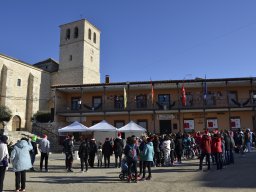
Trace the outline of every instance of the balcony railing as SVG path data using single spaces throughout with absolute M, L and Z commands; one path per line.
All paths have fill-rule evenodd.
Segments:
M 114 112 L 133 111 L 137 111 L 170 110 L 175 110 L 182 109 L 186 110 L 195 109 L 206 109 L 231 108 L 256 107 L 256 101 L 253 102 L 253 100 L 248 98 L 244 98 L 236 100 L 230 99 L 228 103 L 227 99 L 221 98 L 209 98 L 205 100 L 202 98 L 198 98 L 186 102 L 186 106 L 182 106 L 179 100 L 174 100 L 167 103 L 162 104 L 156 100 L 153 105 L 151 101 L 143 102 L 138 103 L 133 101 L 127 103 L 127 107 L 125 109 L 123 103 L 114 103 L 113 101 L 109 101 L 104 104 L 100 104 L 97 106 L 93 106 L 88 103 L 82 103 L 80 107 L 73 109 L 68 105 L 57 106 L 56 111 L 58 113 L 80 113 L 103 112 Z

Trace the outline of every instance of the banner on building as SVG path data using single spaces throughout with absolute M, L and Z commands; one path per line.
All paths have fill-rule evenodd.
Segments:
M 241 128 L 240 119 L 241 118 L 231 118 L 230 121 L 230 127 L 233 129 Z
M 184 131 L 189 131 L 194 130 L 194 120 L 184 120 L 183 123 Z
M 218 129 L 218 123 L 216 118 L 212 119 L 207 119 L 207 129 Z

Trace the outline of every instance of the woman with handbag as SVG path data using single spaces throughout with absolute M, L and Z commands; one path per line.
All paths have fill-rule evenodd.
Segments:
M 7 136 L 3 135 L 1 135 L 0 138 L 0 192 L 4 191 L 3 190 L 3 184 L 6 170 L 8 166 L 8 161 L 9 157 L 7 145 L 7 138 L 8 140 Z

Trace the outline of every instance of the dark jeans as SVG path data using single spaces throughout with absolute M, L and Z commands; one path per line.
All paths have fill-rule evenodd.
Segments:
M 217 170 L 222 169 L 223 165 L 222 158 L 222 153 L 216 153 L 214 154 L 217 168 Z
M 33 167 L 35 160 L 36 154 L 32 153 L 30 153 L 31 161 L 32 167 Z
M 43 162 L 45 159 L 45 170 L 48 170 L 48 153 L 43 153 L 42 151 L 40 161 L 40 170 L 42 170 L 43 166 Z
M 139 171 L 140 169 L 139 174 L 141 175 L 143 172 L 143 167 L 144 161 L 139 161 Z
M 171 150 L 170 153 L 171 164 L 175 163 L 174 162 L 174 158 L 175 156 L 174 152 L 175 154 L 174 150 Z
M 206 156 L 206 162 L 208 166 L 208 170 L 210 170 L 210 154 L 208 153 L 202 152 L 201 156 L 200 157 L 200 162 L 199 169 L 202 170 L 202 165 L 204 157 Z
M 110 155 L 104 155 L 104 162 L 105 168 L 108 167 L 109 169 L 110 165 Z
M 115 154 L 115 167 L 119 167 L 120 169 L 121 166 L 121 162 L 122 154 Z
M 26 172 L 25 170 L 23 171 L 15 172 L 15 184 L 16 190 L 23 189 L 25 189 L 26 177 Z
M 95 153 L 91 154 L 89 156 L 89 163 L 90 167 L 92 167 L 93 169 L 94 165 L 95 157 Z
M 81 171 L 84 171 L 84 165 L 86 169 L 85 169 L 87 172 L 88 168 L 88 156 L 85 156 L 80 158 L 81 166 Z
M 154 159 L 154 160 L 156 164 L 156 166 L 160 166 L 161 160 L 161 152 L 155 152 Z
M 3 190 L 3 184 L 5 176 L 6 168 L 5 166 L 0 166 L 0 191 L 2 192 Z
M 65 161 L 66 163 L 66 169 L 71 170 L 72 169 L 73 159 L 73 154 L 71 153 L 65 153 L 66 157 Z
M 136 179 L 137 177 L 137 161 L 135 160 L 129 160 L 127 161 L 128 169 L 128 177 L 131 177 L 132 170 L 132 166 L 134 170 L 133 170 L 135 174 Z
M 148 177 L 151 178 L 151 168 L 152 162 L 150 161 L 144 161 L 143 166 L 143 178 L 145 178 L 146 166 L 148 169 Z
M 226 150 L 225 152 L 225 156 L 226 164 L 229 165 L 230 163 L 230 159 L 231 161 L 230 156 L 230 150 Z

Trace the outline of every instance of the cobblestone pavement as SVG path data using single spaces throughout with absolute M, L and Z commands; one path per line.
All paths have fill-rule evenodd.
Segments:
M 97 168 L 89 169 L 89 172 L 85 173 L 80 173 L 80 164 L 78 160 L 74 161 L 74 173 L 67 173 L 64 168 L 64 154 L 51 154 L 49 161 L 49 172 L 27 172 L 26 191 L 39 192 L 49 191 L 60 192 L 109 192 L 107 191 L 116 192 L 149 192 L 147 191 L 155 192 L 159 191 L 163 192 L 176 191 L 201 192 L 208 191 L 206 192 L 237 191 L 256 191 L 256 152 L 245 154 L 245 157 L 235 155 L 235 164 L 228 166 L 221 171 L 217 171 L 214 165 L 210 171 L 198 171 L 198 160 L 183 161 L 182 165 L 178 165 L 173 167 L 156 167 L 152 168 L 152 181 L 141 181 L 137 183 L 127 183 L 119 179 L 120 168 Z M 15 178 L 11 168 L 7 171 L 4 183 L 4 191 L 13 191 L 15 188 Z M 38 170 L 39 159 L 37 158 L 35 168 Z

